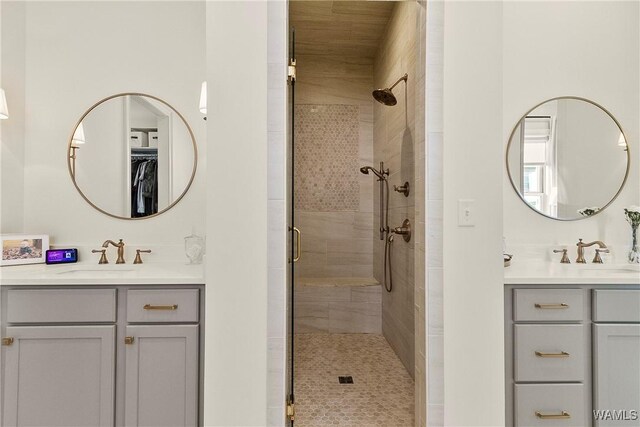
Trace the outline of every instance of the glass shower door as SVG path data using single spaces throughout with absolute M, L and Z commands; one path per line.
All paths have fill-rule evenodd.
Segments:
M 288 110 L 287 155 L 287 217 L 288 227 L 287 252 L 288 256 L 287 281 L 287 302 L 286 306 L 287 316 L 287 361 L 285 385 L 287 400 L 287 426 L 293 426 L 295 418 L 294 373 L 294 306 L 295 298 L 294 294 L 296 273 L 295 264 L 300 256 L 300 231 L 295 227 L 294 204 L 294 194 L 295 188 L 294 177 L 295 145 L 294 125 L 295 113 L 295 90 L 296 72 L 295 49 L 295 29 L 292 29 L 290 35 L 290 49 L 288 73 L 288 84 L 287 89 L 288 101 L 287 106 Z

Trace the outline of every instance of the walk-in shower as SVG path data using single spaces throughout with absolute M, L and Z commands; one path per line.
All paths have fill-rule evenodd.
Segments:
M 291 261 L 288 271 L 290 308 L 288 322 L 288 377 L 286 395 L 295 407 L 295 426 L 316 427 L 333 426 L 410 427 L 426 423 L 415 398 L 425 396 L 424 380 L 426 369 L 423 353 L 415 350 L 424 348 L 424 327 L 416 331 L 424 316 L 424 237 L 424 198 L 425 178 L 423 163 L 415 155 L 426 151 L 422 116 L 425 112 L 423 59 L 426 22 L 417 18 L 427 4 L 415 1 L 318 1 L 290 0 L 288 17 L 292 28 L 290 65 L 296 67 L 296 78 L 288 81 L 290 128 L 287 175 L 290 185 L 287 202 L 287 224 L 300 230 L 301 237 L 293 231 L 287 240 Z M 347 39 L 327 28 L 359 28 Z M 359 66 L 344 68 L 344 57 Z M 332 399 L 338 393 L 347 393 L 344 399 Z

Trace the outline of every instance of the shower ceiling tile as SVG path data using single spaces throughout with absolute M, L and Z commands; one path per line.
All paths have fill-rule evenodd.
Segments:
M 303 55 L 322 55 L 360 57 L 367 58 L 372 61 L 375 56 L 383 34 L 392 12 L 395 2 L 379 1 L 291 1 L 290 6 L 290 15 L 291 27 L 296 29 L 296 52 Z

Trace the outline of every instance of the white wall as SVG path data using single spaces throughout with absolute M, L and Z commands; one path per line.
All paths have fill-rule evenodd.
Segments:
M 2 84 L 6 94 L 10 118 L 2 121 L 0 165 L 0 233 L 23 232 L 23 224 L 24 198 L 23 192 L 24 184 L 24 174 L 23 170 L 25 157 L 24 140 L 24 131 L 25 121 L 23 112 L 25 103 L 25 87 L 24 62 L 25 58 L 24 21 L 25 2 L 2 2 L 2 31 L 0 35 L 2 47 Z
M 576 218 L 578 209 L 591 206 L 602 207 L 609 202 L 619 189 L 624 178 L 628 164 L 628 152 L 618 146 L 620 131 L 614 121 L 597 107 L 585 102 L 565 101 L 558 104 L 558 138 L 557 142 L 558 186 L 558 214 L 564 218 Z
M 76 152 L 75 174 L 76 182 L 86 196 L 98 207 L 113 214 L 126 217 L 131 216 L 127 208 L 126 197 L 130 197 L 130 192 L 125 193 L 128 169 L 125 162 L 127 145 L 125 127 L 125 97 L 113 99 L 98 106 L 87 116 L 82 120 L 86 143 L 79 146 Z
M 640 47 L 639 3 L 618 1 L 568 2 L 507 2 L 504 6 L 503 29 L 503 139 L 505 145 L 511 128 L 529 108 L 545 99 L 565 95 L 573 95 L 588 98 L 602 105 L 618 119 L 628 136 L 631 156 L 631 170 L 625 187 L 617 200 L 602 213 L 589 219 L 573 222 L 554 221 L 538 215 L 523 204 L 510 186 L 507 177 L 503 180 L 504 192 L 504 233 L 510 246 L 517 253 L 514 262 L 519 262 L 518 245 L 541 245 L 541 251 L 546 253 L 556 246 L 565 245 L 573 248 L 579 237 L 589 241 L 599 239 L 614 247 L 615 255 L 622 255 L 630 240 L 629 226 L 624 219 L 622 208 L 640 202 L 640 144 L 638 144 L 640 119 L 639 77 Z
M 209 90 L 208 125 L 210 130 L 208 139 L 209 149 L 217 155 L 207 176 L 207 257 L 206 272 L 208 279 L 206 298 L 207 311 L 205 385 L 205 426 L 261 426 L 265 424 L 267 409 L 267 179 L 267 2 L 208 2 L 206 11 L 207 25 L 207 78 Z
M 24 133 L 14 130 L 25 148 L 24 188 L 17 183 L 10 193 L 3 192 L 3 204 L 20 193 L 24 193 L 24 232 L 50 233 L 52 244 L 95 245 L 107 238 L 124 238 L 128 246 L 181 245 L 183 237 L 191 232 L 193 226 L 201 234 L 204 230 L 204 162 L 202 162 L 192 188 L 179 205 L 159 217 L 142 221 L 124 221 L 108 217 L 90 207 L 75 190 L 67 170 L 66 148 L 75 124 L 86 109 L 102 98 L 117 93 L 129 91 L 148 93 L 162 98 L 183 114 L 193 128 L 200 149 L 201 161 L 205 155 L 205 124 L 198 110 L 200 84 L 205 78 L 205 2 L 79 2 L 25 2 L 25 20 L 23 26 L 14 25 L 10 36 L 17 37 L 22 30 L 26 41 L 21 52 L 26 53 L 24 71 L 25 91 L 23 108 L 15 100 L 11 112 L 17 123 L 24 119 Z M 8 53 L 3 50 L 3 69 L 18 70 L 19 58 L 8 57 Z M 3 24 L 14 21 L 3 13 Z M 3 45 L 9 28 L 3 27 Z M 107 185 L 102 191 L 112 191 Z
M 444 21 L 444 163 L 443 167 L 444 195 L 444 376 L 445 380 L 444 409 L 444 423 L 448 426 L 504 426 L 504 396 L 503 269 L 500 257 L 502 229 L 503 132 L 502 123 L 502 2 L 445 2 Z M 462 228 L 457 226 L 457 199 L 475 199 L 476 227 Z
M 542 245 L 545 251 L 558 244 L 574 245 L 578 238 L 601 239 L 611 245 L 628 245 L 629 228 L 622 216 L 622 207 L 638 203 L 640 182 L 638 169 L 639 75 L 639 4 L 634 2 L 447 2 L 445 6 L 444 109 L 444 292 L 445 425 L 504 425 L 503 267 L 500 258 L 500 236 L 503 231 L 511 245 Z M 616 116 L 629 136 L 632 165 L 627 185 L 616 202 L 601 215 L 579 222 L 552 221 L 536 214 L 523 204 L 514 192 L 504 172 L 504 149 L 513 126 L 528 109 L 542 100 L 562 95 L 574 95 L 589 98 L 601 104 Z M 457 228 L 457 201 L 460 197 L 476 199 L 476 227 Z

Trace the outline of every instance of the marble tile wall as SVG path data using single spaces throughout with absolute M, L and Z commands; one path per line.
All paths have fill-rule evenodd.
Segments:
M 296 137 L 295 174 L 296 191 L 294 197 L 295 208 L 304 211 L 329 212 L 356 211 L 359 207 L 358 164 L 359 107 L 355 105 L 334 104 L 330 105 L 306 104 L 296 104 L 295 109 L 295 133 Z
M 426 426 L 431 427 L 439 427 L 444 425 L 444 334 L 443 311 L 443 180 L 443 63 L 444 41 L 444 1 L 427 1 L 426 6 L 426 38 L 427 44 L 426 53 L 426 115 L 427 119 L 426 128 L 427 147 L 426 154 L 426 181 L 427 207 L 426 211 L 427 235 L 426 255 L 427 265 L 427 349 L 427 397 Z
M 416 90 L 419 79 L 416 70 L 416 35 L 417 3 L 413 1 L 396 3 L 374 62 L 374 86 L 380 88 L 388 87 L 404 74 L 408 73 L 408 82 L 397 85 L 393 91 L 398 101 L 395 107 L 374 103 L 374 163 L 385 161 L 385 168 L 390 168 L 389 223 L 390 228 L 399 227 L 407 217 L 416 226 L 416 159 L 424 143 L 418 144 L 416 132 Z M 414 236 L 410 242 L 395 237 L 392 247 L 392 260 L 393 292 L 383 292 L 382 303 L 382 327 L 384 335 L 413 378 L 415 371 L 415 267 L 416 243 L 421 241 Z M 374 258 L 374 277 L 382 283 L 384 242 L 380 240 L 377 232 L 373 232 Z M 400 185 L 409 182 L 412 189 L 408 197 L 393 191 L 393 185 Z M 374 206 L 378 206 L 378 192 L 374 192 Z M 379 222 L 377 209 L 374 213 L 374 223 Z
M 295 308 L 296 333 L 358 333 L 381 334 L 381 288 L 379 284 L 345 283 L 343 279 L 341 284 L 325 283 L 319 285 L 314 283 L 296 283 Z
M 427 383 L 427 358 L 426 333 L 428 310 L 426 299 L 426 219 L 426 183 L 425 179 L 426 173 L 426 50 L 426 20 L 427 6 L 426 1 L 417 1 L 416 6 L 416 97 L 415 101 L 416 109 L 415 139 L 416 153 L 415 198 L 415 275 L 415 288 L 414 293 L 415 313 L 414 318 L 416 342 L 414 351 L 415 355 L 415 403 L 416 409 L 415 425 L 419 427 L 426 427 Z
M 267 416 L 266 425 L 273 427 L 281 427 L 285 425 L 285 411 L 286 393 L 285 389 L 286 363 L 287 312 L 286 308 L 287 288 L 287 276 L 285 267 L 286 253 L 287 226 L 286 215 L 286 127 L 287 61 L 286 49 L 287 43 L 287 1 L 274 1 L 267 4 L 268 32 L 267 36 L 268 136 L 267 194 L 268 198 L 267 218 L 268 226 L 268 273 L 267 284 L 268 288 L 267 337 L 268 344 L 267 363 Z
M 345 201 L 335 187 L 322 189 L 322 200 L 297 200 L 296 225 L 302 232 L 302 256 L 296 270 L 302 278 L 335 277 L 373 277 L 373 245 L 369 235 L 373 229 L 373 200 L 374 178 L 358 173 L 359 166 L 373 163 L 373 102 L 370 94 L 373 87 L 373 76 L 371 60 L 337 57 L 329 55 L 299 55 L 297 61 L 296 102 L 305 114 L 311 115 L 311 108 L 326 109 L 333 111 L 343 110 L 345 120 L 357 113 L 357 137 L 342 141 L 343 146 L 337 153 L 329 147 L 324 147 L 323 155 L 349 157 L 334 163 L 341 169 L 333 172 L 340 181 L 349 178 L 349 182 L 340 183 L 333 180 L 334 185 L 347 186 L 351 199 Z M 309 168 L 297 164 L 296 188 L 312 188 L 314 184 L 322 187 L 328 180 Z M 312 163 L 318 155 L 311 150 L 305 151 L 311 145 L 305 144 L 304 135 L 296 135 L 296 157 L 306 157 Z M 319 143 L 326 139 L 326 135 L 317 138 Z M 309 190 L 308 196 L 319 196 Z M 297 144 L 302 139 L 303 145 Z

